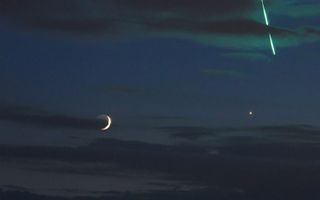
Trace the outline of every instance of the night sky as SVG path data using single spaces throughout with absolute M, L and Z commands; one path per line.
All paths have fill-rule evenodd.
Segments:
M 110 200 L 126 199 L 135 200 L 194 200 L 249 200 L 320 199 L 320 4 L 318 0 L 264 0 L 271 26 L 266 26 L 260 0 L 48 0 L 0 0 L 0 200 Z M 97 117 L 102 114 L 110 115 L 113 122 L 111 128 L 104 132 L 100 130 L 106 123 Z M 268 37 L 269 31 L 273 37 L 277 55 L 272 54 Z

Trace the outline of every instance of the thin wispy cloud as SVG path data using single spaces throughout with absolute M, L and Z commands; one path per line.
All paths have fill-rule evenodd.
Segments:
M 67 129 L 90 130 L 99 130 L 99 128 L 103 127 L 103 121 L 96 118 L 83 118 L 69 115 L 52 113 L 48 111 L 34 108 L 30 107 L 18 106 L 7 106 L 5 107 L 0 107 L 0 121 L 4 121 L 14 123 L 29 125 L 35 126 L 40 128 L 55 129 Z
M 242 138 L 247 139 L 247 137 L 259 139 L 263 138 L 267 141 L 281 142 L 295 144 L 300 144 L 309 143 L 320 144 L 320 127 L 316 126 L 300 124 L 294 124 L 292 125 L 269 125 L 263 126 L 241 127 L 236 127 L 232 126 L 228 127 L 204 127 L 177 126 L 171 126 L 156 128 L 159 130 L 168 133 L 172 138 L 176 139 L 180 139 L 193 141 L 196 140 L 200 140 L 204 141 L 211 138 L 215 139 L 214 138 L 222 140 L 234 137 L 236 137 L 240 140 Z
M 187 38 L 204 44 L 235 48 L 236 49 L 263 49 L 268 48 L 265 38 L 269 30 L 274 35 L 276 46 L 290 46 L 313 41 L 319 40 L 318 34 L 310 34 L 310 28 L 313 33 L 318 31 L 318 27 L 311 27 L 307 29 L 304 27 L 298 27 L 293 30 L 278 26 L 268 28 L 257 16 L 261 11 L 259 1 L 249 0 L 238 1 L 234 0 L 229 0 L 221 2 L 216 0 L 212 1 L 204 0 L 195 2 L 188 0 L 155 1 L 139 0 L 135 1 L 121 0 L 113 0 L 105 2 L 97 0 L 79 1 L 53 1 L 29 1 L 23 2 L 15 0 L 11 1 L 0 1 L 0 8 L 2 19 L 15 26 L 67 33 L 70 35 L 94 37 L 99 38 L 110 38 L 156 36 L 177 38 L 182 39 Z M 283 15 L 292 16 L 292 11 L 297 7 L 320 6 L 318 5 L 290 5 L 287 13 L 280 1 L 268 1 L 271 8 L 276 7 L 281 10 Z M 312 17 L 318 12 L 313 12 L 314 14 L 308 15 L 301 13 L 299 15 Z

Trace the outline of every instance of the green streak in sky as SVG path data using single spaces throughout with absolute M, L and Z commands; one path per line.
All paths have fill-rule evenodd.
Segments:
M 264 5 L 264 1 L 262 0 L 261 0 L 263 11 L 266 25 L 269 26 L 269 21 L 268 19 L 266 10 Z M 276 55 L 275 49 L 271 33 L 269 31 L 269 37 L 271 48 L 274 56 L 275 55 Z
M 276 56 L 275 48 L 274 47 L 273 40 L 271 34 L 272 33 L 269 33 L 269 37 L 271 48 L 274 56 L 275 54 Z
M 262 0 L 261 1 L 263 10 L 265 21 L 267 26 L 269 26 L 269 23 L 266 10 L 264 5 L 264 1 Z

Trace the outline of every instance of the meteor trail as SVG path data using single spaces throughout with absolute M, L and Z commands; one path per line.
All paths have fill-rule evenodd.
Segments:
M 261 0 L 262 4 L 263 11 L 265 19 L 266 25 L 269 26 L 269 23 L 266 11 L 264 4 L 264 2 L 265 1 Z
M 272 38 L 271 33 L 269 33 L 269 37 L 271 48 L 274 56 L 275 54 L 276 56 L 276 54 L 273 42 Z
M 265 7 L 264 2 L 265 1 L 261 0 L 262 6 L 263 11 L 266 25 L 269 27 L 269 22 L 267 14 Z M 276 55 L 275 49 L 271 33 L 270 32 L 269 30 L 269 35 L 270 45 L 274 56 L 275 55 Z

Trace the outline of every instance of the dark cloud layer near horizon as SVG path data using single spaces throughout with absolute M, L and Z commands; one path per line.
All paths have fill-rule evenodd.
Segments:
M 316 126 L 309 125 L 303 124 L 293 124 L 289 125 L 266 125 L 262 126 L 242 127 L 203 127 L 181 126 L 174 126 L 160 127 L 156 129 L 168 132 L 173 138 L 182 139 L 194 140 L 195 139 L 207 139 L 211 137 L 216 137 L 219 135 L 224 135 L 232 133 L 239 133 L 255 135 L 260 134 L 261 137 L 264 134 L 271 137 L 277 137 L 277 139 L 283 138 L 284 139 L 287 137 L 293 139 L 298 139 L 297 141 L 310 138 L 314 140 L 315 139 L 320 139 L 320 127 Z
M 292 31 L 284 27 L 275 26 L 268 28 L 264 23 L 262 15 L 258 21 L 254 16 L 258 13 L 262 14 L 261 9 L 260 1 L 250 0 L 246 0 L 238 1 L 234 0 L 220 1 L 212 1 L 204 0 L 195 2 L 190 0 L 151 1 L 143 0 L 130 1 L 126 0 L 121 0 L 103 1 L 99 0 L 73 1 L 39 1 L 8 1 L 2 0 L 0 3 L 0 9 L 3 20 L 19 27 L 27 27 L 69 33 L 71 33 L 76 36 L 83 36 L 107 38 L 110 36 L 112 38 L 153 35 L 177 38 L 188 38 L 206 44 L 239 49 L 249 49 L 253 48 L 258 49 L 269 48 L 266 38 L 268 30 L 275 36 L 276 46 L 291 46 L 306 42 L 311 42 L 319 39 L 319 29 L 316 27 L 298 27 Z M 278 1 L 266 1 L 272 5 L 279 3 Z
M 212 196 L 216 200 L 240 200 L 253 199 L 268 200 L 271 198 L 278 198 L 276 197 L 288 198 L 292 200 L 299 200 L 307 196 L 299 195 L 295 192 L 291 194 L 285 195 L 276 195 L 275 193 L 271 192 L 264 194 L 247 194 L 246 192 L 236 188 L 232 190 L 221 190 L 214 188 L 209 188 L 207 189 L 202 189 L 187 191 L 176 191 L 172 190 L 162 191 L 138 192 L 134 193 L 128 192 L 124 193 L 112 192 L 106 192 L 97 197 L 85 196 L 78 196 L 70 198 L 58 196 L 42 195 L 30 192 L 15 190 L 0 190 L 0 197 L 7 198 L 11 200 L 22 200 L 20 199 L 29 200 L 84 200 L 82 199 L 91 200 L 124 200 L 122 199 L 131 200 L 148 200 L 152 199 L 161 200 L 174 200 L 179 199 L 192 200 L 196 199 L 207 200 L 212 200 Z M 319 195 L 312 193 L 308 195 L 311 198 L 318 198 Z
M 115 166 L 111 168 L 113 172 L 110 175 L 101 173 L 102 176 L 111 176 L 117 172 L 122 172 L 122 176 L 130 178 L 133 172 L 158 174 L 159 173 L 165 175 L 165 180 L 173 180 L 196 186 L 201 186 L 210 189 L 216 188 L 219 191 L 231 191 L 237 189 L 243 191 L 248 195 L 263 195 L 266 197 L 288 197 L 293 194 L 298 195 L 304 195 L 307 193 L 312 193 L 316 194 L 318 191 L 320 168 L 316 163 L 311 164 L 311 162 L 305 163 L 306 159 L 313 160 L 320 151 L 318 146 L 297 145 L 294 152 L 290 153 L 285 145 L 278 146 L 274 144 L 264 145 L 247 145 L 239 146 L 235 143 L 221 149 L 223 154 L 211 154 L 209 150 L 205 147 L 198 147 L 174 145 L 159 145 L 142 142 L 117 140 L 113 139 L 107 139 L 103 140 L 98 140 L 90 145 L 77 147 L 22 146 L 16 145 L 0 145 L 0 158 L 4 161 L 25 161 L 38 163 L 37 171 L 40 172 L 43 166 L 44 171 L 54 173 L 61 173 L 63 163 L 69 163 L 65 165 L 70 167 L 65 170 L 71 170 L 70 164 L 78 165 L 88 163 L 98 163 L 111 164 Z M 90 175 L 90 170 L 94 176 L 99 176 L 95 168 L 88 169 L 84 171 L 85 175 Z M 42 165 L 38 162 L 45 162 L 52 161 L 52 163 Z M 294 163 L 289 160 L 293 158 L 296 159 Z M 78 171 L 73 172 L 82 174 L 83 172 Z M 108 167 L 104 170 L 110 171 Z M 55 164 L 57 160 L 59 164 Z
M 49 111 L 38 109 L 32 107 L 22 106 L 2 106 L 0 109 L 0 121 L 4 121 L 9 122 L 30 125 L 42 128 L 53 129 L 67 129 L 90 130 L 99 130 L 99 128 L 103 127 L 105 123 L 102 119 L 92 118 L 93 119 L 87 118 L 83 118 L 61 114 L 50 113 Z

